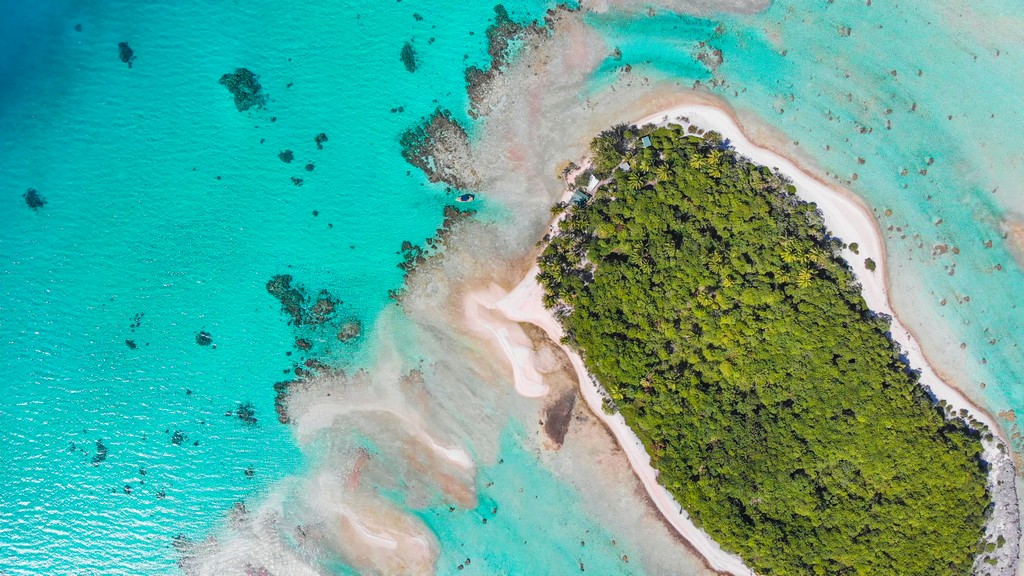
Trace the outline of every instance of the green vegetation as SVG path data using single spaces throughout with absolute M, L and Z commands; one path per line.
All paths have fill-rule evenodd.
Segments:
M 876 264 L 874 260 L 870 258 L 866 258 L 864 262 L 865 266 L 865 268 L 869 271 L 874 272 L 876 269 Z
M 844 244 L 829 236 L 815 207 L 798 199 L 787 180 L 734 154 L 716 133 L 688 137 L 680 127 L 638 129 L 621 126 L 600 135 L 592 144 L 594 174 L 605 181 L 591 201 L 571 209 L 539 259 L 547 306 L 554 307 L 566 331 L 566 341 L 582 352 L 586 363 L 646 447 L 664 485 L 710 535 L 762 575 L 927 575 L 968 574 L 981 537 L 990 499 L 980 461 L 979 433 L 932 402 L 888 335 L 890 318 L 868 311 L 850 269 L 839 254 Z M 640 134 L 652 136 L 652 147 L 638 146 Z

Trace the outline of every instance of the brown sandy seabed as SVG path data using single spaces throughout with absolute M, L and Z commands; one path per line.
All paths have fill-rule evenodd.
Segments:
M 543 448 L 535 453 L 563 479 L 570 479 L 577 488 L 582 487 L 574 477 L 582 478 L 598 472 L 606 485 L 618 487 L 616 497 L 631 499 L 645 508 L 641 517 L 660 525 L 660 531 L 670 541 L 685 548 L 695 561 L 703 565 L 702 573 L 729 576 L 727 572 L 715 571 L 686 538 L 679 534 L 661 512 L 635 474 L 626 456 L 612 432 L 602 420 L 595 415 L 580 394 L 580 383 L 569 359 L 561 348 L 549 338 L 543 329 L 531 323 L 519 322 L 532 344 L 534 363 L 550 392 L 538 400 L 536 428 L 531 431 Z M 530 251 L 529 255 L 506 262 L 494 275 L 485 274 L 454 286 L 450 298 L 453 303 L 462 302 L 468 294 L 484 291 L 494 283 L 509 291 L 514 288 L 532 266 L 540 252 L 539 248 Z M 490 353 L 498 362 L 500 373 L 493 375 L 505 386 L 513 380 L 510 367 L 502 351 L 494 344 Z M 454 315 L 448 320 L 468 337 L 476 339 L 476 333 L 464 326 L 464 319 Z M 556 461 L 554 453 L 564 448 L 575 453 L 566 461 Z M 566 465 L 575 466 L 581 464 L 590 470 L 567 470 Z M 584 454 L 592 461 L 582 464 L 577 458 Z

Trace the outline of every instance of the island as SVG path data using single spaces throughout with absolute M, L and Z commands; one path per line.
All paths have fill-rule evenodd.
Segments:
M 671 124 L 662 127 L 621 125 L 594 139 L 590 167 L 577 173 L 574 202 L 556 208 L 568 211 L 540 257 L 538 278 L 545 290 L 544 301 L 563 325 L 565 342 L 578 353 L 606 392 L 605 410 L 618 412 L 643 443 L 660 482 L 704 531 L 760 574 L 850 573 L 967 574 L 985 544 L 985 525 L 991 502 L 981 439 L 993 440 L 987 425 L 953 412 L 930 396 L 890 335 L 890 317 L 870 311 L 852 271 L 841 253 L 847 246 L 827 231 L 815 206 L 800 199 L 786 177 L 737 154 L 720 134 Z

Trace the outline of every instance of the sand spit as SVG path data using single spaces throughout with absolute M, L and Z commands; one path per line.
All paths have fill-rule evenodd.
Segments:
M 493 313 L 504 294 L 500 287 L 492 284 L 488 293 L 473 292 L 466 297 L 464 309 L 469 326 L 479 328 L 480 333 L 493 339 L 499 346 L 501 350 L 511 361 L 516 392 L 525 397 L 544 397 L 550 389 L 543 383 L 543 377 L 534 364 L 533 357 L 532 342 L 519 325 L 503 321 L 508 315 L 501 316 L 502 310 L 498 310 L 499 318 L 495 319 Z

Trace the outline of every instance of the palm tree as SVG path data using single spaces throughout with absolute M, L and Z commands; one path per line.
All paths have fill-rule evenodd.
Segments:
M 722 152 L 719 150 L 712 150 L 708 156 L 707 161 L 707 168 L 706 172 L 713 177 L 721 177 L 723 172 L 721 164 Z
M 640 174 L 635 171 L 631 171 L 627 177 L 627 184 L 629 188 L 635 191 L 639 190 L 643 187 L 645 183 Z
M 794 251 L 792 241 L 787 239 L 781 242 L 780 247 L 780 254 L 783 261 L 790 264 L 799 262 L 803 259 Z
M 652 163 L 650 158 L 645 155 L 642 155 L 638 157 L 636 164 L 637 170 L 644 173 L 649 173 L 652 169 Z
M 803 288 L 807 288 L 811 283 L 813 277 L 810 271 L 806 269 L 801 269 L 797 274 L 796 279 L 796 283 L 798 287 Z

